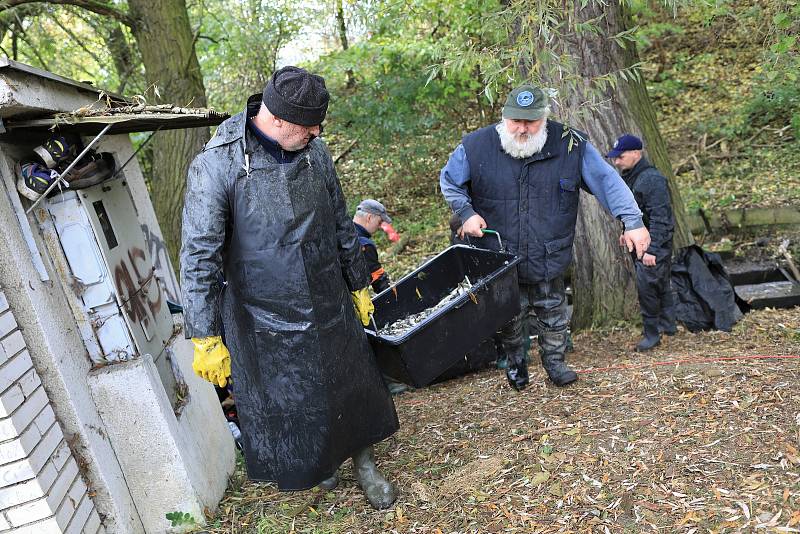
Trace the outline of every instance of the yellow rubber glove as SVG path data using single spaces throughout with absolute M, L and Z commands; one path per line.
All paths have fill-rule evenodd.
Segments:
M 227 383 L 227 379 L 231 374 L 231 366 L 230 353 L 223 343 L 220 335 L 200 338 L 191 338 L 194 345 L 194 357 L 192 366 L 195 373 L 204 379 L 220 387 L 224 387 Z
M 366 288 L 351 292 L 352 298 L 356 312 L 363 326 L 367 326 L 370 322 L 370 316 L 374 311 L 374 306 L 369 295 L 368 288 Z

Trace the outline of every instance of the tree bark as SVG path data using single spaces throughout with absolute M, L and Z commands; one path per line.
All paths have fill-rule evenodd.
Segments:
M 179 106 L 192 107 L 206 107 L 207 100 L 200 68 L 195 49 L 195 39 L 190 26 L 185 0 L 128 0 L 130 13 L 136 22 L 133 28 L 133 34 L 137 42 L 145 69 L 146 83 L 158 87 L 158 103 L 172 103 Z M 193 129 L 161 131 L 154 145 L 152 172 L 150 179 L 150 189 L 154 207 L 173 265 L 178 265 L 177 258 L 180 246 L 181 228 L 181 215 L 187 170 L 190 162 L 209 138 L 209 128 L 193 128 Z
M 344 51 L 348 50 L 349 46 L 347 35 L 347 29 L 342 0 L 335 0 L 335 14 L 337 22 L 340 43 Z M 348 68 L 346 71 L 346 87 L 351 90 L 355 84 L 354 73 L 352 69 Z
M 684 206 L 675 184 L 664 141 L 659 132 L 654 110 L 641 75 L 629 76 L 608 84 L 598 93 L 589 81 L 630 68 L 639 62 L 634 42 L 627 41 L 625 49 L 609 38 L 629 29 L 630 25 L 622 3 L 603 4 L 591 0 L 583 9 L 576 0 L 571 8 L 573 20 L 578 24 L 594 21 L 600 32 L 587 31 L 563 33 L 555 46 L 559 51 L 570 55 L 576 63 L 575 68 L 582 81 L 564 84 L 562 78 L 553 81 L 562 88 L 561 109 L 556 112 L 569 124 L 588 133 L 592 142 L 603 154 L 623 132 L 628 132 L 642 136 L 651 160 L 669 179 L 676 224 L 675 245 L 684 247 L 692 241 Z M 574 308 L 573 325 L 577 328 L 635 318 L 638 312 L 634 271 L 630 255 L 617 244 L 622 226 L 604 211 L 593 196 L 582 193 L 574 251 L 573 300 Z M 587 101 L 600 105 L 594 108 L 585 105 Z
M 347 33 L 346 25 L 342 0 L 335 0 L 335 6 L 337 23 L 339 36 L 341 45 L 343 50 L 347 50 L 349 46 L 348 44 Z

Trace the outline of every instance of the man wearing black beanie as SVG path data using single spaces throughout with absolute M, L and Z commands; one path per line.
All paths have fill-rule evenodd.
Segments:
M 195 343 L 194 372 L 221 387 L 232 375 L 248 475 L 253 480 L 276 481 L 280 490 L 303 490 L 317 485 L 330 490 L 338 484 L 338 468 L 347 457 L 353 458 L 355 476 L 374 508 L 386 508 L 396 500 L 396 490 L 376 468 L 372 446 L 396 432 L 399 425 L 392 399 L 382 380 L 361 325 L 367 325 L 372 306 L 366 289 L 370 278 L 330 155 L 319 136 L 330 99 L 323 78 L 296 67 L 284 67 L 273 74 L 262 94 L 251 96 L 246 110 L 223 122 L 189 169 L 183 216 L 181 272 L 186 336 Z M 221 288 L 219 272 L 227 283 Z

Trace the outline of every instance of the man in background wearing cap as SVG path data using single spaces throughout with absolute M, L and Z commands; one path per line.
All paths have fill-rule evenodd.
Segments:
M 563 277 L 563 273 L 571 262 L 578 208 L 579 188 L 583 188 L 592 193 L 613 216 L 622 220 L 625 228 L 623 238 L 629 250 L 641 257 L 649 244 L 649 236 L 632 195 L 620 177 L 584 135 L 549 119 L 549 97 L 542 89 L 529 85 L 522 85 L 511 92 L 503 108 L 501 121 L 466 135 L 450 157 L 440 176 L 441 189 L 453 212 L 461 218 L 463 234 L 481 238 L 484 227 L 499 231 L 509 251 L 523 257 L 518 268 L 520 288 L 521 312 L 501 333 L 509 360 L 507 375 L 510 384 L 517 389 L 523 389 L 529 382 L 523 344 L 530 332 L 537 332 L 543 366 L 553 384 L 564 386 L 575 381 L 578 375 L 564 363 L 569 319 Z M 496 240 L 486 239 L 482 246 L 497 248 Z
M 391 282 L 380 261 L 376 245 L 371 236 L 381 228 L 382 223 L 391 224 L 392 220 L 385 208 L 379 201 L 372 199 L 365 199 L 358 206 L 353 218 L 353 222 L 357 232 L 359 241 L 368 269 L 371 274 L 371 285 L 376 294 L 390 287 Z M 409 389 L 407 385 L 396 381 L 384 373 L 383 379 L 391 395 L 399 395 Z
M 380 228 L 382 223 L 391 224 L 392 221 L 382 203 L 372 199 L 365 199 L 357 207 L 353 220 L 357 233 L 362 252 L 366 261 L 368 270 L 371 275 L 371 285 L 376 294 L 388 288 L 391 284 L 390 278 L 383 268 L 379 260 L 377 248 L 371 236 Z
M 676 331 L 675 310 L 670 285 L 671 258 L 674 221 L 667 178 L 643 156 L 641 139 L 631 134 L 625 134 L 618 138 L 607 156 L 621 172 L 621 176 L 632 192 L 637 203 L 643 214 L 644 223 L 650 233 L 651 243 L 641 260 L 634 260 L 639 302 L 643 321 L 643 338 L 636 346 L 637 351 L 647 351 L 660 344 L 661 334 L 674 335 Z
M 186 335 L 195 343 L 194 371 L 222 387 L 232 374 L 248 475 L 253 480 L 276 481 L 280 490 L 303 490 L 319 485 L 327 489 L 337 486 L 339 465 L 352 456 L 356 478 L 374 508 L 386 508 L 396 499 L 396 489 L 376 470 L 372 445 L 392 435 L 399 427 L 393 402 L 382 380 L 361 324 L 368 323 L 371 303 L 367 289 L 370 279 L 329 152 L 319 138 L 329 99 L 323 79 L 296 67 L 284 67 L 273 74 L 262 95 L 250 96 L 246 110 L 223 122 L 190 167 L 184 206 L 181 275 Z M 221 269 L 227 283 L 223 291 L 217 279 Z M 219 337 L 224 324 L 225 345 Z

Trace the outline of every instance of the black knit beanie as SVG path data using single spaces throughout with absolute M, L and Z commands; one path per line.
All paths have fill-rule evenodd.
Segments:
M 315 126 L 321 124 L 325 117 L 329 100 L 329 94 L 326 89 L 324 79 L 301 68 L 293 66 L 287 66 L 280 69 L 273 74 L 266 86 L 263 93 L 262 100 L 266 107 L 274 116 L 292 123 L 304 126 Z

